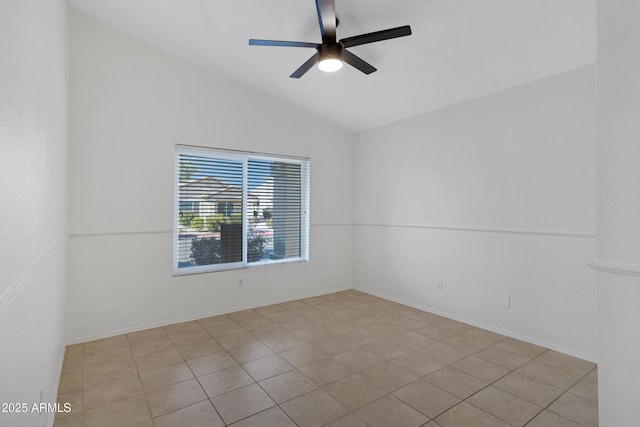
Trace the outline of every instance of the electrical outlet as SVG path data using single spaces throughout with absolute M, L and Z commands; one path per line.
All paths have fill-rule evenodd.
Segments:
M 442 293 L 443 291 L 443 283 L 444 282 L 440 281 L 438 283 L 437 281 L 437 286 L 436 288 L 438 292 Z
M 240 288 L 244 287 L 244 279 L 240 278 L 237 283 L 238 288 Z

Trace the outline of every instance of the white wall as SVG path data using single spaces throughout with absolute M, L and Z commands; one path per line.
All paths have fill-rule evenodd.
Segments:
M 595 66 L 586 67 L 358 134 L 355 152 L 355 283 L 358 288 L 442 312 L 589 359 L 596 358 L 596 296 L 595 273 L 586 266 L 595 257 Z M 511 309 L 500 308 L 502 294 L 511 296 Z M 438 281 L 443 281 L 443 293 L 435 291 Z
M 238 86 L 205 70 L 73 10 L 70 17 L 71 127 L 71 206 L 69 339 L 75 341 L 163 323 L 318 293 L 352 287 L 352 178 L 353 150 L 352 137 L 289 106 Z M 173 153 L 175 143 L 311 157 L 311 262 L 172 278 Z M 237 278 L 244 278 L 245 287 L 237 288 Z
M 640 3 L 636 0 L 598 1 L 598 41 L 597 186 L 597 262 L 595 266 L 598 270 L 599 406 L 600 426 L 636 427 L 640 419 L 640 276 L 640 46 Z
M 54 402 L 63 347 L 64 311 L 68 228 L 67 223 L 67 119 L 66 2 L 62 0 L 9 0 L 0 2 L 0 231 L 1 242 L 0 251 L 0 402 L 39 403 L 41 385 L 45 386 L 44 401 Z M 1 413 L 0 424 L 9 426 L 40 426 L 52 421 L 51 415 Z

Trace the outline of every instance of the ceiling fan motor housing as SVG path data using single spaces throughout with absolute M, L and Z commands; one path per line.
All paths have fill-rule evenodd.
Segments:
M 320 61 L 328 59 L 335 59 L 343 62 L 343 52 L 344 48 L 340 43 L 334 42 L 326 42 L 318 46 L 319 59 Z

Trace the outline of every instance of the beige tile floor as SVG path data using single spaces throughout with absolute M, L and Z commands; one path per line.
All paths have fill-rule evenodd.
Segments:
M 70 346 L 66 351 L 57 401 L 71 403 L 72 413 L 59 415 L 54 426 L 116 427 L 121 426 L 155 427 L 176 426 L 334 426 L 434 427 L 531 426 L 598 426 L 596 365 L 579 359 L 352 290 L 342 292 L 222 315 Z

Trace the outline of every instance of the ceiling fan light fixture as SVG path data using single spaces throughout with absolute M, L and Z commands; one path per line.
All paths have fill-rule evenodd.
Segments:
M 325 43 L 318 47 L 319 58 L 318 67 L 321 71 L 328 72 L 334 72 L 340 70 L 343 66 L 343 46 L 338 43 Z
M 318 67 L 321 71 L 326 72 L 334 72 L 339 70 L 343 67 L 343 63 L 341 60 L 333 58 L 327 58 L 323 59 L 319 62 Z

